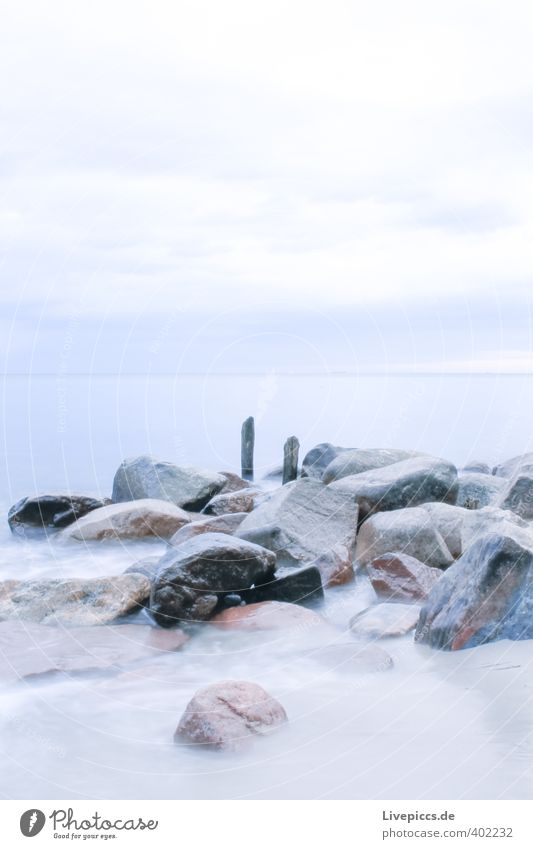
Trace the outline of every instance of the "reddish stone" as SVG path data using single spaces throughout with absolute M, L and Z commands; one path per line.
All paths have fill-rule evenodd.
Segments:
M 390 600 L 401 601 L 424 600 L 434 585 L 442 576 L 442 571 L 428 566 L 415 558 L 400 552 L 385 554 L 372 560 L 366 568 L 374 589 L 379 596 Z

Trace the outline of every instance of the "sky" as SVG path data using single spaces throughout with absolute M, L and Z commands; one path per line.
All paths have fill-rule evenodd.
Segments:
M 531 328 L 533 282 L 533 10 L 523 0 L 449 0 L 441 2 L 271 0 L 75 1 L 0 2 L 0 358 L 9 373 L 303 370 L 533 371 Z

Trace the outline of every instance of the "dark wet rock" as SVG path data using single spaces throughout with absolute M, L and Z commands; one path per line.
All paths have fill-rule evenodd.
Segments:
M 350 620 L 349 626 L 351 631 L 357 638 L 371 640 L 391 637 L 402 636 L 415 628 L 419 617 L 420 606 L 414 604 L 394 603 L 383 602 L 372 606 L 360 612 Z
M 477 509 L 488 506 L 495 503 L 505 487 L 505 479 L 488 474 L 473 472 L 467 472 L 460 475 L 458 481 L 458 489 L 456 505 L 468 509 Z
M 521 465 L 511 479 L 504 486 L 499 502 L 499 508 L 511 511 L 527 521 L 533 521 L 533 465 Z
M 315 560 L 339 545 L 345 545 L 349 553 L 353 552 L 357 523 L 357 506 L 352 498 L 334 490 L 315 480 L 304 478 L 279 488 L 268 498 L 260 503 L 246 518 L 239 527 L 237 534 L 240 538 L 254 541 L 275 552 L 280 566 L 292 567 L 313 564 Z
M 208 503 L 202 512 L 207 515 L 216 515 L 218 516 L 231 513 L 247 513 L 251 512 L 262 495 L 257 489 L 250 487 L 246 489 L 235 492 L 224 493 L 214 496 Z
M 268 630 L 299 631 L 303 629 L 305 635 L 308 629 L 319 628 L 321 633 L 327 629 L 327 624 L 323 618 L 315 612 L 296 604 L 272 601 L 266 601 L 227 609 L 218 613 L 211 619 L 209 624 L 225 630 L 263 631 Z
M 210 533 L 194 537 L 176 548 L 170 548 L 160 561 L 158 575 L 152 586 L 150 609 L 157 623 L 165 627 L 170 627 L 183 621 L 200 621 L 210 618 L 218 603 L 219 597 L 231 592 L 239 593 L 255 584 L 265 583 L 273 577 L 276 559 L 273 553 L 261 547 L 228 535 Z
M 462 467 L 461 472 L 468 473 L 476 473 L 490 475 L 492 474 L 492 469 L 487 463 L 480 461 L 472 460 Z
M 379 469 L 413 458 L 426 456 L 419 452 L 396 449 L 354 449 L 340 453 L 325 469 L 322 478 L 324 483 L 329 484 L 349 476 L 360 474 Z
M 225 608 L 236 607 L 240 606 L 243 602 L 241 595 L 234 593 L 228 593 L 221 598 L 221 603 Z
M 8 521 L 12 531 L 22 531 L 26 528 L 62 528 L 92 511 L 102 507 L 109 503 L 109 499 L 102 500 L 86 496 L 66 495 L 41 495 L 23 498 L 10 508 L 8 515 Z
M 201 510 L 213 496 L 220 492 L 229 480 L 221 474 L 191 467 L 181 467 L 166 461 L 161 461 L 149 455 L 142 455 L 124 460 L 115 474 L 113 485 L 112 501 L 116 503 L 148 498 L 168 501 L 179 507 L 189 510 Z
M 231 513 L 218 516 L 211 516 L 193 521 L 179 529 L 170 539 L 170 545 L 177 547 L 187 540 L 199 535 L 206 533 L 225 533 L 231 535 L 235 533 L 246 516 L 246 513 Z
M 287 715 L 281 704 L 273 698 L 259 685 L 248 681 L 229 681 L 218 682 L 198 691 L 189 703 L 180 721 L 174 737 L 176 743 L 186 743 L 219 749 L 237 750 L 250 742 L 256 737 L 270 732 L 287 721 Z
M 305 477 L 321 480 L 323 474 L 328 466 L 339 456 L 353 450 L 332 445 L 331 443 L 320 443 L 309 450 L 303 459 L 301 469 L 301 478 L 307 478 Z
M 490 532 L 475 541 L 434 587 L 422 608 L 416 634 L 416 640 L 439 649 L 457 650 L 503 639 L 518 640 L 533 639 L 533 537 L 530 530 L 508 523 L 507 527 L 494 533 Z
M 324 595 L 320 571 L 316 567 L 312 566 L 301 569 L 292 569 L 282 575 L 277 575 L 271 580 L 263 584 L 257 584 L 252 588 L 241 593 L 243 600 L 250 604 L 265 601 L 278 601 L 305 605 L 322 599 Z
M 425 457 L 416 457 L 376 469 L 342 478 L 330 484 L 328 488 L 352 497 L 359 506 L 359 520 L 363 521 L 367 517 L 375 513 L 417 506 L 426 502 L 440 501 L 454 504 L 457 494 L 457 470 L 452 464 L 437 459 Z
M 493 469 L 493 474 L 500 477 L 509 478 L 513 477 L 519 470 L 523 466 L 531 466 L 533 463 L 533 452 L 530 452 L 516 456 L 508 460 L 497 465 Z
M 377 513 L 364 522 L 357 537 L 356 560 L 364 566 L 372 560 L 392 551 L 409 555 L 430 566 L 438 568 L 445 568 L 451 565 L 454 559 L 442 535 L 435 526 L 428 513 L 423 507 L 416 507 L 387 512 Z
M 66 626 L 101 625 L 108 624 L 138 609 L 150 593 L 150 582 L 143 574 L 133 574 L 87 579 L 55 579 L 8 582 L 7 592 L 0 584 L 0 621 L 15 619 L 44 624 L 58 624 Z
M 417 559 L 403 553 L 396 552 L 385 554 L 371 561 L 366 568 L 373 587 L 378 597 L 391 601 L 417 601 L 424 600 L 434 585 L 442 576 L 442 570 L 427 566 Z
M 54 673 L 64 673 L 70 676 L 74 674 L 97 671 L 116 672 L 136 661 L 179 650 L 189 638 L 179 629 L 167 631 L 157 628 L 131 624 L 79 627 L 71 630 L 61 627 L 9 620 L 0 623 L 0 680 L 11 681 Z
M 166 501 L 147 498 L 118 504 L 111 504 L 94 511 L 73 523 L 63 530 L 61 536 L 63 540 L 87 541 L 92 540 L 113 540 L 136 539 L 153 536 L 163 539 L 171 537 L 180 528 L 189 522 L 189 515 L 182 509 Z

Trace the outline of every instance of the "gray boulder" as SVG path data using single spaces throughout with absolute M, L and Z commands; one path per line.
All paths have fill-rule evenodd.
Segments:
M 414 557 L 426 565 L 441 569 L 450 566 L 454 559 L 442 535 L 435 526 L 429 514 L 421 507 L 378 513 L 372 516 L 363 523 L 357 538 L 356 559 L 364 567 L 374 559 L 390 552 L 397 552 Z
M 12 531 L 17 532 L 23 532 L 27 528 L 62 528 L 92 511 L 102 507 L 109 503 L 109 499 L 102 500 L 87 496 L 71 495 L 40 495 L 23 498 L 11 507 L 8 513 L 8 522 Z
M 184 621 L 201 621 L 209 618 L 216 608 L 220 597 L 228 593 L 238 593 L 254 585 L 263 584 L 272 579 L 274 575 L 276 559 L 273 553 L 261 547 L 225 534 L 207 533 L 192 538 L 176 548 L 170 548 L 160 561 L 158 574 L 152 585 L 150 609 L 157 623 L 165 627 L 170 627 Z
M 510 510 L 525 520 L 529 521 L 533 521 L 533 464 L 531 465 L 521 465 L 510 480 L 504 486 L 499 503 L 500 508 L 506 510 Z
M 67 626 L 104 625 L 126 615 L 139 608 L 150 593 L 150 582 L 143 574 L 130 574 L 101 578 L 60 580 L 62 579 L 35 580 L 19 582 L 10 581 L 0 584 L 0 620 L 16 619 L 44 624 L 57 624 Z
M 328 484 L 348 476 L 359 474 L 375 469 L 379 469 L 406 460 L 423 455 L 418 452 L 395 449 L 353 449 L 345 450 L 332 460 L 324 470 L 322 477 L 323 482 Z
M 519 640 L 533 638 L 533 537 L 530 530 L 509 523 L 496 532 L 490 532 L 475 541 L 464 554 L 443 576 L 431 591 L 422 609 L 416 633 L 416 640 L 436 648 L 455 650 L 471 647 L 501 639 Z
M 187 540 L 199 535 L 207 533 L 222 533 L 234 535 L 242 522 L 246 517 L 248 513 L 230 513 L 228 514 L 210 516 L 189 523 L 180 528 L 169 540 L 170 545 L 177 547 Z
M 276 553 L 279 565 L 291 567 L 311 563 L 340 544 L 345 546 L 352 556 L 354 547 L 357 523 L 357 505 L 351 496 L 334 490 L 320 482 L 309 478 L 304 478 L 286 485 L 278 489 L 245 518 L 237 532 L 238 537 L 260 544 Z
M 163 539 L 170 537 L 181 527 L 189 522 L 189 516 L 185 511 L 167 501 L 152 499 L 139 499 L 139 500 L 109 505 L 93 511 L 70 525 L 61 532 L 61 539 L 82 541 L 97 540 L 114 540 L 135 539 L 154 536 Z
M 493 474 L 499 477 L 504 477 L 509 478 L 515 475 L 521 466 L 528 466 L 533 464 L 533 452 L 521 454 L 495 466 L 493 469 Z
M 220 492 L 228 483 L 228 478 L 221 474 L 191 467 L 181 467 L 169 462 L 158 460 L 151 456 L 143 455 L 124 460 L 115 474 L 113 485 L 112 501 L 116 503 L 147 498 L 165 500 L 188 510 L 201 510 L 213 496 Z
M 497 477 L 493 475 L 476 472 L 467 472 L 460 475 L 458 481 L 458 490 L 456 502 L 457 506 L 464 507 L 468 509 L 478 509 L 495 503 L 505 486 L 505 481 L 502 477 Z
M 330 484 L 329 489 L 345 494 L 355 500 L 359 507 L 360 522 L 374 513 L 416 506 L 428 502 L 442 501 L 453 504 L 457 495 L 457 471 L 453 465 L 445 461 L 427 457 L 416 457 L 365 472 L 342 478 Z
M 353 450 L 332 445 L 331 443 L 320 443 L 308 451 L 303 459 L 300 474 L 302 478 L 312 478 L 320 480 L 327 467 L 338 457 Z
M 257 503 L 263 495 L 258 489 L 249 487 L 243 490 L 232 492 L 224 492 L 213 497 L 203 509 L 203 513 L 207 515 L 214 515 L 218 516 L 233 513 L 247 513 L 252 511 Z

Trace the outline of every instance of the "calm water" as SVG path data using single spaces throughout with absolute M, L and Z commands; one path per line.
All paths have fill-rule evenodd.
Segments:
M 533 794 L 533 644 L 503 642 L 470 651 L 446 654 L 416 646 L 410 636 L 384 644 L 395 660 L 394 670 L 373 675 L 351 674 L 302 656 L 302 636 L 271 633 L 246 636 L 217 632 L 208 625 L 181 653 L 149 662 L 140 676 L 63 678 L 3 687 L 0 724 L 1 796 L 17 798 L 530 798 Z M 461 463 L 473 457 L 493 462 L 532 448 L 533 377 L 284 377 L 273 374 L 260 377 L 178 378 L 9 378 L 4 382 L 2 509 L 24 494 L 53 490 L 109 494 L 115 469 L 124 456 L 150 451 L 166 459 L 220 469 L 238 469 L 240 424 L 249 413 L 256 416 L 257 465 L 261 471 L 279 462 L 284 437 L 298 434 L 304 450 L 323 439 L 346 445 L 416 447 Z M 256 680 L 282 701 L 291 719 L 288 727 L 239 756 L 202 753 L 172 746 L 172 735 L 184 707 L 199 686 L 227 677 Z M 5 523 L 0 533 L 0 577 L 117 575 L 142 554 L 162 551 L 161 543 L 60 545 L 53 541 L 23 541 L 12 538 Z M 372 599 L 372 591 L 362 578 L 353 588 L 330 591 L 323 614 L 342 636 L 351 617 Z

